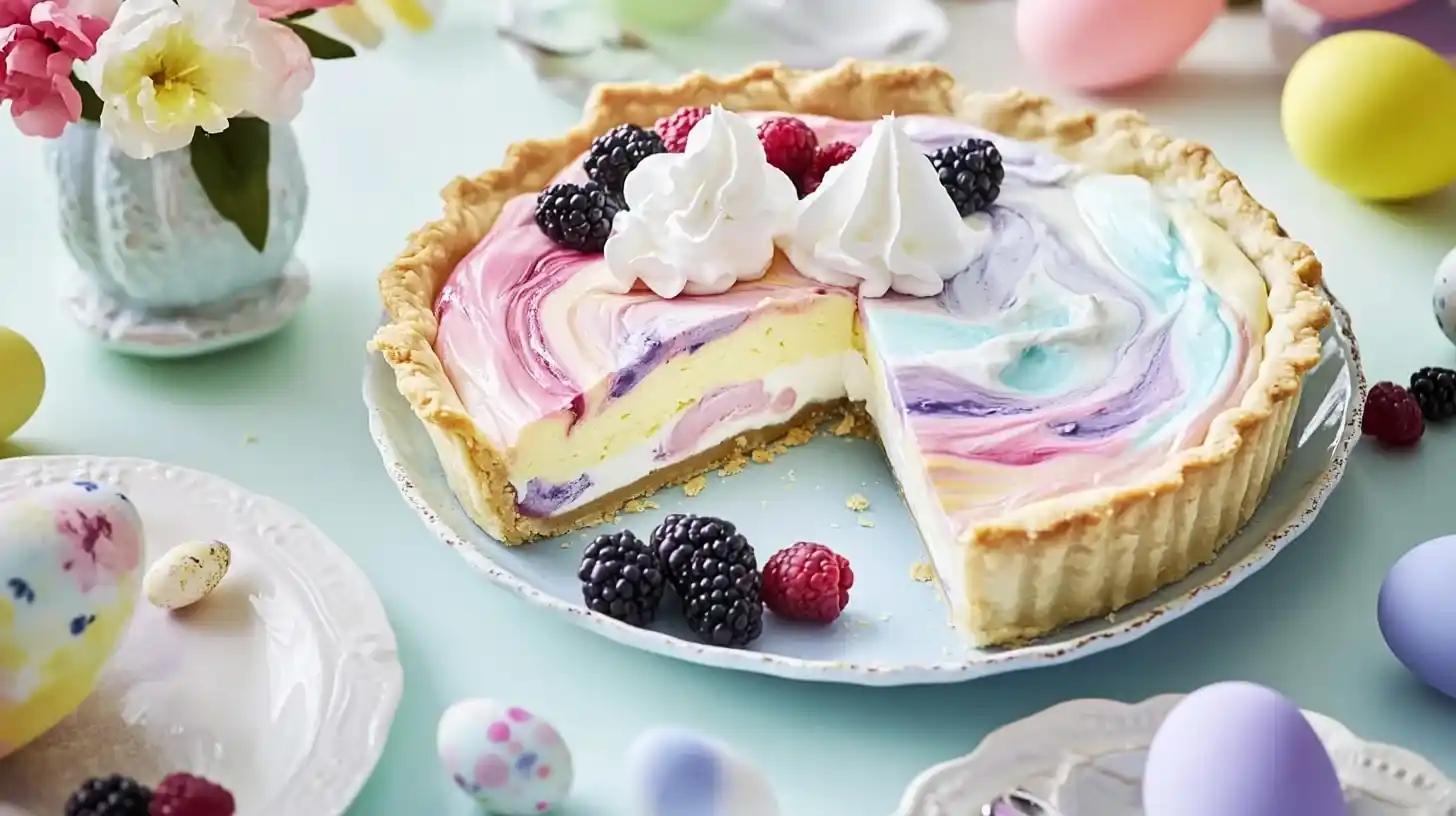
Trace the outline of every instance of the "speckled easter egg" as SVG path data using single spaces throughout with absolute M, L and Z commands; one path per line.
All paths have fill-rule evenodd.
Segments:
M 557 730 L 547 721 L 522 708 L 487 699 L 471 699 L 455 703 L 443 714 L 437 729 L 437 751 L 441 763 L 459 788 L 480 802 L 488 812 L 502 816 L 525 816 L 547 812 L 567 798 L 574 778 L 571 753 Z
M 1452 249 L 1439 264 L 1434 278 L 1432 296 L 1432 307 L 1438 327 L 1452 343 L 1456 345 L 1456 249 Z
M 629 751 L 627 772 L 629 792 L 634 806 L 633 813 L 643 816 L 678 816 L 683 813 L 698 816 L 778 816 L 780 810 L 769 782 L 756 768 L 721 743 L 689 731 L 673 729 L 656 729 L 640 735 Z
M 35 739 L 73 711 L 90 694 L 132 616 L 139 591 L 139 572 L 142 553 L 142 522 L 136 509 L 123 494 L 88 481 L 43 487 L 0 503 L 0 758 Z
M 1382 584 L 1377 603 L 1377 618 L 1380 630 L 1391 652 L 1419 680 L 1449 696 L 1456 697 L 1456 627 L 1451 626 L 1456 617 L 1456 596 L 1451 591 L 1450 577 L 1456 573 L 1456 536 L 1444 536 L 1423 543 L 1411 549 L 1393 565 Z
M 231 550 L 224 542 L 215 541 L 189 541 L 178 545 L 165 553 L 148 568 L 143 579 L 143 594 L 151 604 L 161 609 L 174 610 L 183 608 L 199 602 L 214 591 L 226 575 L 231 565 Z
M 1017 0 L 1016 37 L 1023 57 L 1039 70 L 1070 87 L 1092 91 L 1113 89 L 1147 81 L 1173 68 L 1198 41 L 1225 7 L 1224 0 Z
M 38 352 L 25 338 L 13 330 L 0 326 L 0 443 L 17 432 L 31 417 L 40 405 L 45 387 L 45 370 Z
M 1226 682 L 1207 686 L 1188 695 L 1171 711 L 1157 731 L 1148 752 L 1143 781 L 1144 813 L 1152 816 L 1347 816 L 1340 782 L 1328 752 L 1300 709 L 1276 691 L 1248 682 Z

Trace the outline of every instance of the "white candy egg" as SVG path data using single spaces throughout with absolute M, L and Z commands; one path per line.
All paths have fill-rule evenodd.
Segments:
M 628 782 L 635 812 L 641 816 L 675 816 L 680 813 L 698 816 L 778 816 L 780 811 L 769 782 L 755 767 L 720 743 L 688 731 L 672 729 L 656 729 L 642 734 L 630 748 L 628 762 Z
M 180 609 L 199 602 L 213 592 L 226 575 L 231 564 L 231 551 L 227 545 L 219 541 L 189 541 L 172 548 L 150 566 L 143 580 L 143 590 L 148 601 L 159 608 L 170 610 Z
M 574 776 L 570 751 L 558 732 L 549 722 L 520 707 L 485 699 L 471 699 L 454 703 L 442 716 L 437 729 L 437 750 L 440 761 L 457 786 L 480 802 L 488 812 L 502 816 L 529 816 L 549 811 L 568 796 Z
M 1435 318 L 1443 333 L 1452 343 L 1456 345 L 1456 249 L 1453 249 L 1439 264 L 1434 280 L 1432 302 Z

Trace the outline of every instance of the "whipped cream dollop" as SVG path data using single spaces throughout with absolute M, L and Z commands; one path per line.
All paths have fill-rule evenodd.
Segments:
M 719 294 L 738 282 L 762 278 L 774 257 L 776 239 L 792 231 L 799 201 L 794 183 L 769 163 L 753 125 L 742 117 L 716 106 L 690 133 L 684 153 L 662 153 L 645 158 L 627 177 L 623 191 L 628 210 L 618 215 L 604 253 L 611 283 L 626 293 L 639 281 L 661 297 Z
M 945 281 L 966 269 L 990 234 L 985 218 L 978 218 L 974 228 L 961 218 L 951 198 L 945 192 L 930 161 L 891 115 L 876 123 L 868 137 L 847 162 L 830 169 L 819 188 L 801 202 L 795 231 L 779 243 L 800 274 L 831 285 L 856 286 L 863 297 L 881 297 L 891 290 L 907 295 L 926 297 L 941 293 Z

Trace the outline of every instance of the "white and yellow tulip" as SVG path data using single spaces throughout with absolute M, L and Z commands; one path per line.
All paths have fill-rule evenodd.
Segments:
M 120 7 L 110 29 L 98 40 L 95 57 L 87 63 L 87 77 L 104 105 L 99 124 L 129 156 L 142 159 L 189 145 L 197 128 L 213 134 L 225 130 L 230 118 L 250 114 L 271 122 L 288 122 L 300 111 L 302 94 L 313 82 L 314 68 L 308 49 L 298 36 L 283 25 L 260 19 L 257 9 L 245 0 L 126 0 Z

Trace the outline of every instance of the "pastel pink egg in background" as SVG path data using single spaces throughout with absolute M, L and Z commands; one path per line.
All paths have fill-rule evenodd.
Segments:
M 1062 84 L 1085 91 L 1110 90 L 1145 82 L 1173 68 L 1204 34 L 1216 18 L 1226 9 L 1226 0 L 1018 0 L 1015 32 L 1022 54 L 1029 63 Z
M 1412 4 L 1417 0 L 1295 0 L 1298 4 L 1317 12 L 1327 18 L 1335 20 L 1351 20 L 1369 18 L 1388 13 Z

